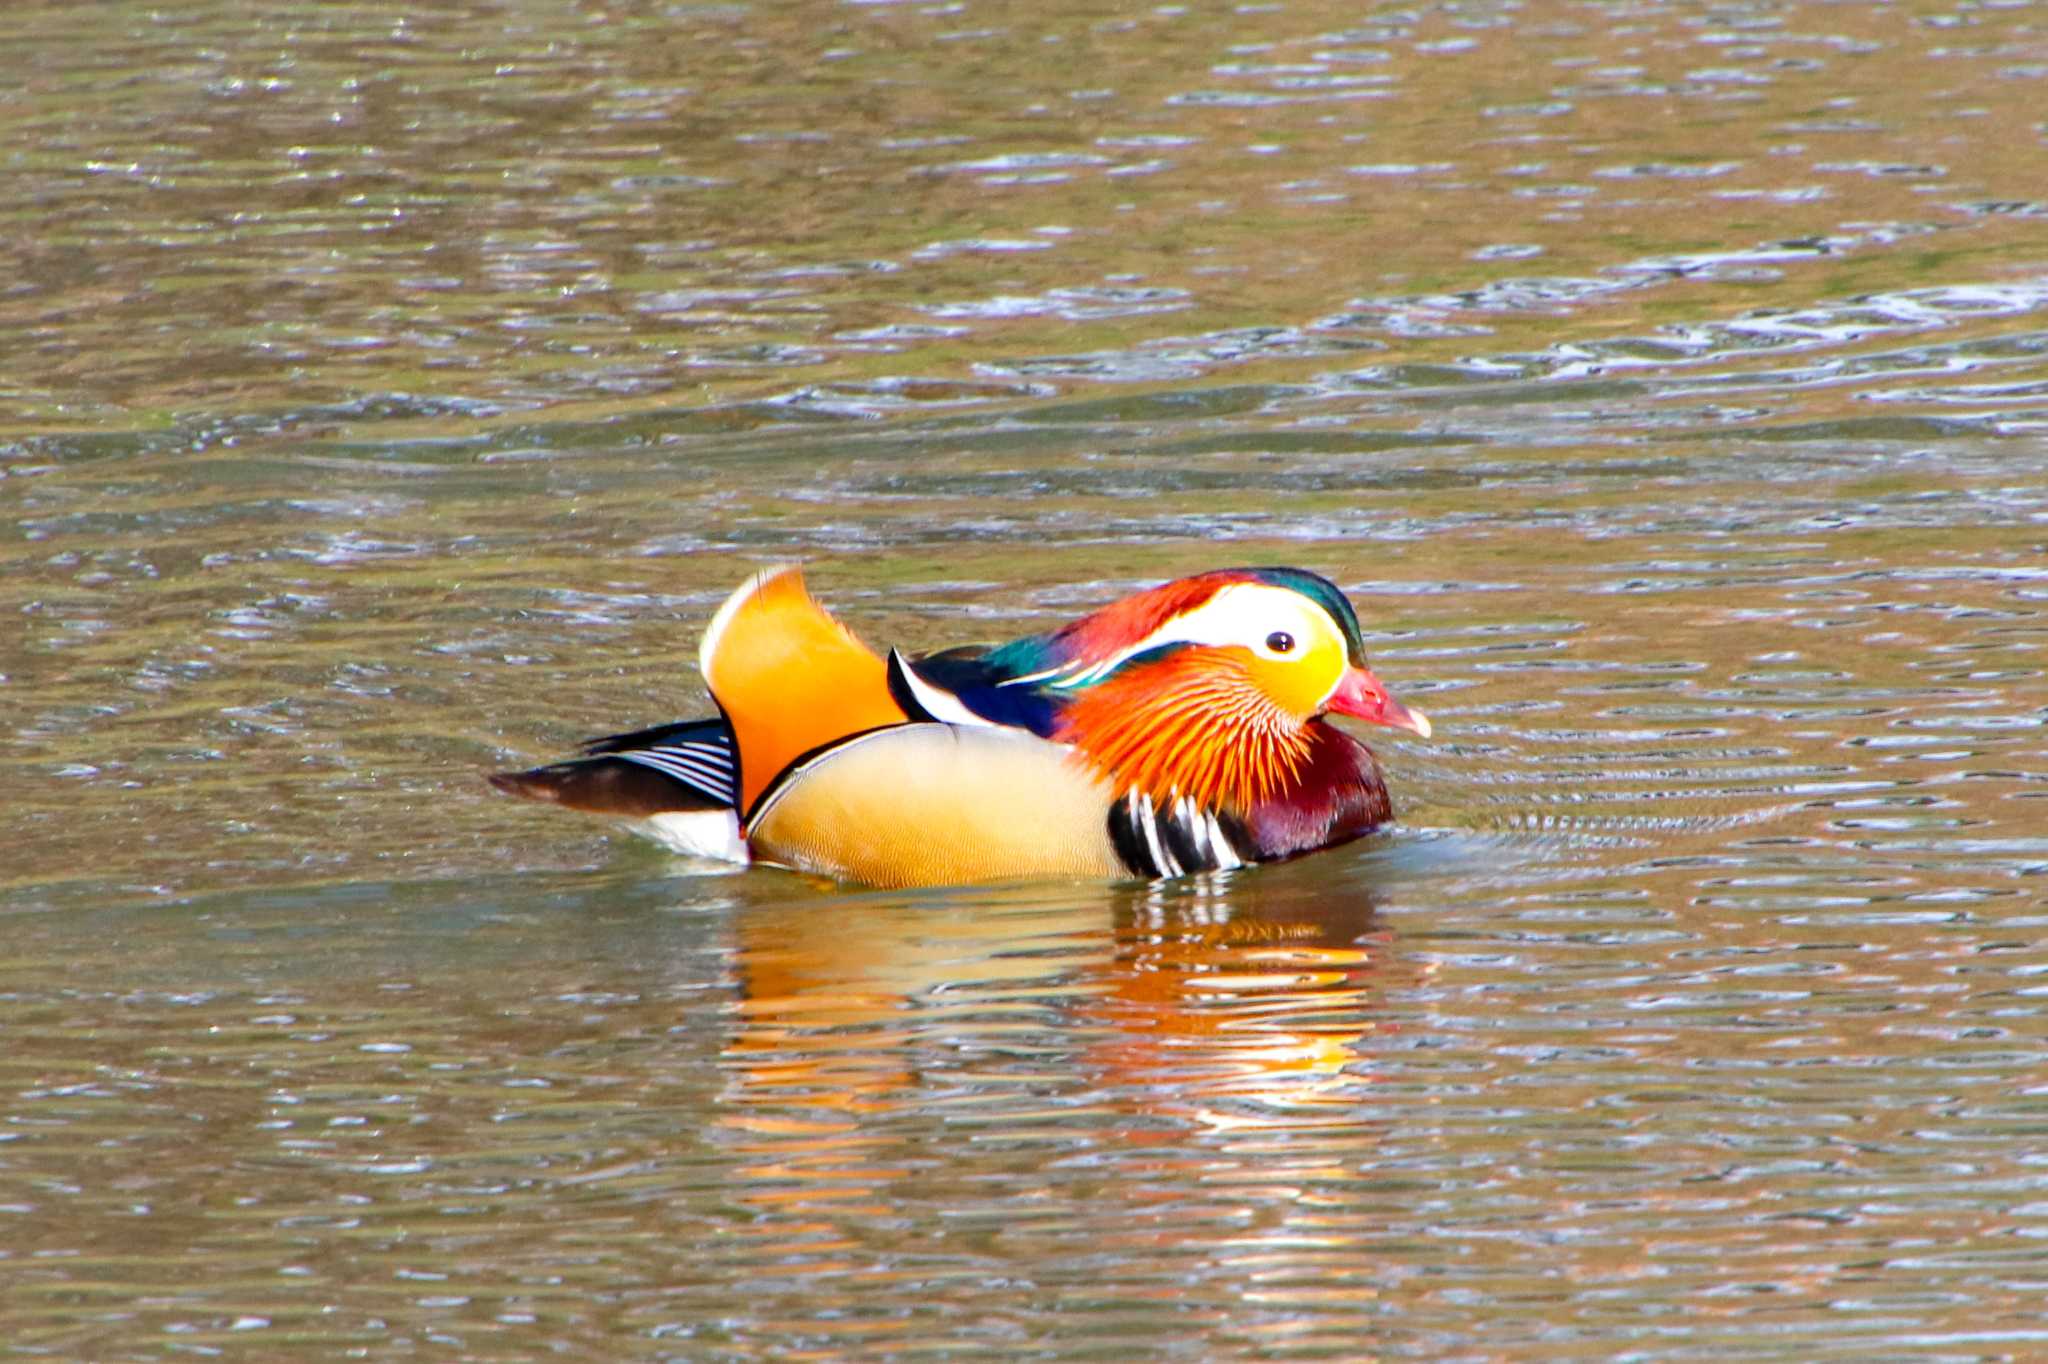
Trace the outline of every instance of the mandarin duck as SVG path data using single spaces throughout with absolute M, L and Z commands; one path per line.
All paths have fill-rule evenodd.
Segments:
M 1373 752 L 1323 717 L 1338 713 L 1428 737 L 1429 719 L 1393 698 L 1367 667 L 1359 623 L 1344 593 L 1319 575 L 1292 568 L 1232 568 L 1179 579 L 1114 602 L 1060 628 L 993 647 L 956 648 L 917 657 L 876 654 L 812 600 L 793 566 L 758 572 L 728 598 L 707 626 L 698 661 L 720 715 L 596 739 L 571 761 L 489 777 L 500 791 L 625 820 L 674 851 L 738 862 L 762 862 L 875 886 L 939 885 L 1038 876 L 1165 878 L 1287 858 L 1354 839 L 1391 820 L 1389 795 Z

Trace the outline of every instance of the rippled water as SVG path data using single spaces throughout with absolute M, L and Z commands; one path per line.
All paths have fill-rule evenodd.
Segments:
M 8 6 L 0 249 L 0 570 L 0 924 L 0 1340 L 13 1355 L 707 1359 L 819 1357 L 2032 1358 L 2048 1354 L 2048 198 L 2048 27 L 2029 4 L 1284 6 L 844 5 L 270 4 Z M 792 558 L 868 638 L 918 649 L 1036 629 L 1140 584 L 1229 562 L 1293 562 L 1339 579 L 1359 602 L 1381 675 L 1439 720 L 1435 743 L 1375 735 L 1404 817 L 1399 832 L 1301 862 L 1192 883 L 871 894 L 765 870 L 710 876 L 566 816 L 493 798 L 478 773 L 701 707 L 694 640 L 715 602 L 753 565 Z

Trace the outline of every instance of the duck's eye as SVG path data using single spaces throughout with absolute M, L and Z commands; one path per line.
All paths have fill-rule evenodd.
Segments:
M 1275 653 L 1284 654 L 1291 652 L 1295 645 L 1295 641 L 1292 635 L 1283 631 L 1276 631 L 1269 635 L 1265 641 L 1267 648 Z

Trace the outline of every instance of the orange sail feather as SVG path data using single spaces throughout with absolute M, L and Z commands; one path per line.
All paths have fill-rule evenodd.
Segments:
M 820 747 L 869 729 L 904 723 L 908 718 L 890 695 L 885 662 L 813 600 L 795 566 L 782 566 L 757 572 L 729 597 L 710 623 L 700 650 L 700 667 L 711 692 L 731 725 L 740 764 L 740 811 L 748 813 L 761 793 L 792 761 Z

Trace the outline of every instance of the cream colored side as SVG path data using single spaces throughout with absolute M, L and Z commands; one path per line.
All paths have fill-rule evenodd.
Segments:
M 1115 855 L 1106 827 L 1111 788 L 1074 762 L 1068 748 L 1016 731 L 917 723 L 862 736 L 802 765 L 755 815 L 748 834 L 756 859 L 876 886 L 942 885 L 1038 876 L 1120 877 L 1129 874 Z

